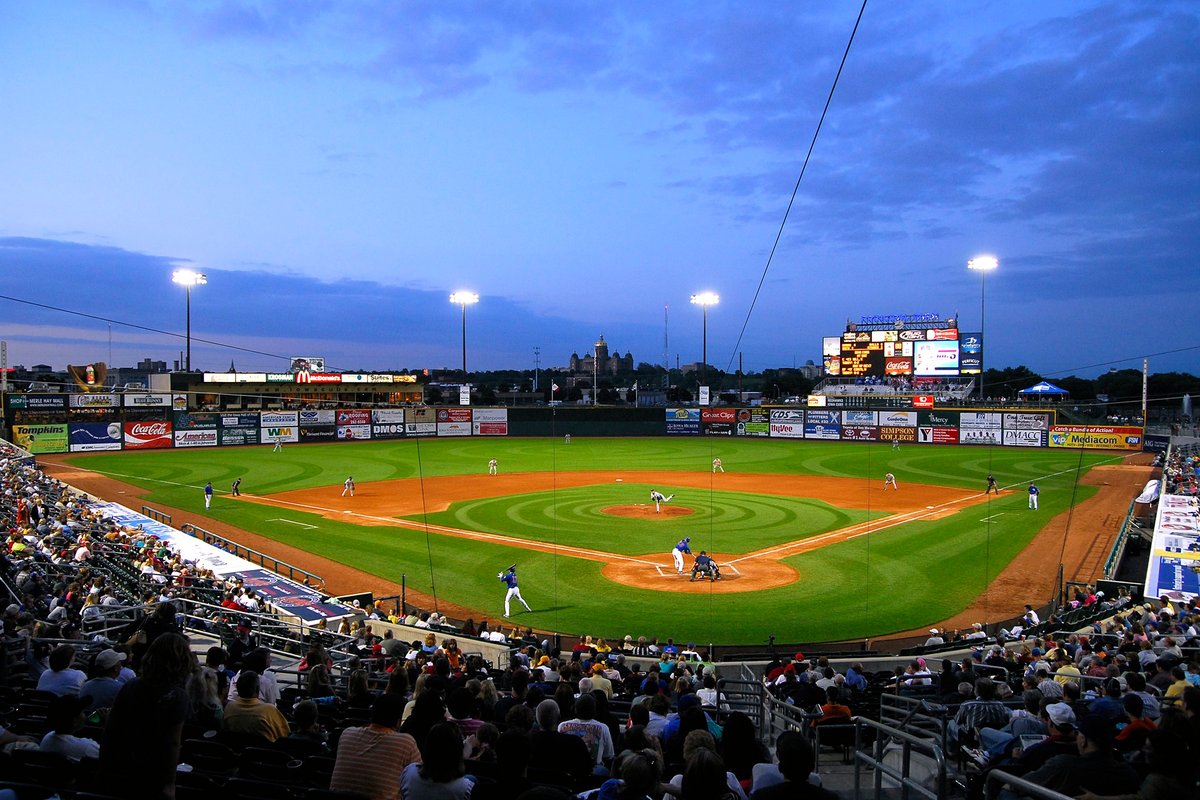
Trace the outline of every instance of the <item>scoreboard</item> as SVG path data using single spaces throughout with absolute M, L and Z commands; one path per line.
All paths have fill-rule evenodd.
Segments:
M 841 375 L 849 377 L 858 377 L 884 374 L 884 341 L 872 341 L 870 332 L 848 332 L 843 335 L 841 350 Z

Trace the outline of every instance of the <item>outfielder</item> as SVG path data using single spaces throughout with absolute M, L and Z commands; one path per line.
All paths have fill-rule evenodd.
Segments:
M 885 480 L 883 488 L 885 490 L 890 487 L 898 491 L 898 486 L 894 474 L 890 472 L 885 474 Z
M 1028 504 L 1029 509 L 1034 510 L 1038 510 L 1038 499 L 1040 491 L 1034 483 L 1030 483 L 1028 490 L 1029 499 Z
M 719 457 L 712 459 L 712 472 L 715 473 L 719 472 L 724 473 L 722 461 Z
M 498 474 L 498 462 L 496 458 L 491 458 L 488 463 L 488 475 L 494 475 Z
M 650 493 L 650 498 L 654 503 L 656 507 L 656 513 L 661 513 L 661 504 L 670 502 L 674 495 L 665 496 L 660 492 L 656 490 L 652 490 Z
M 690 537 L 685 537 L 676 544 L 672 551 L 672 555 L 677 574 L 682 575 L 684 572 L 684 554 L 691 554 L 690 545 Z
M 527 611 L 533 611 L 524 600 L 520 592 L 516 573 L 517 569 L 515 563 L 504 572 L 497 574 L 497 578 L 506 584 L 508 588 L 504 603 L 504 615 L 506 618 L 510 616 L 510 600 L 515 597 Z

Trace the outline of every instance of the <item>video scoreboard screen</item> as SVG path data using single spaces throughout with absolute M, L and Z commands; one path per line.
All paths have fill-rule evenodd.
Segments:
M 827 374 L 851 377 L 938 377 L 977 373 L 982 363 L 982 336 L 976 333 L 964 334 L 961 343 L 959 331 L 954 328 L 904 328 L 893 330 L 847 331 L 840 337 L 824 337 L 823 342 L 823 359 Z

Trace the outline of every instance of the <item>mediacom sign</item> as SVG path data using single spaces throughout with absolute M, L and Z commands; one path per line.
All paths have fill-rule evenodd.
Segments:
M 1141 450 L 1144 433 L 1143 428 L 1128 426 L 1091 426 L 1057 425 L 1049 428 L 1049 447 L 1097 449 Z

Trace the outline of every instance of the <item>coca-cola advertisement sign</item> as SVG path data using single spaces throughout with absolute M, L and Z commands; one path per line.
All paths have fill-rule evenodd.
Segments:
M 171 448 L 173 444 L 172 423 L 164 421 L 148 421 L 144 422 L 124 422 L 124 445 L 126 449 L 160 449 Z

